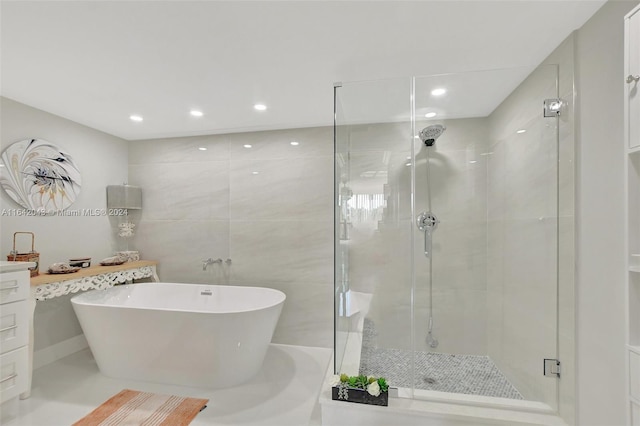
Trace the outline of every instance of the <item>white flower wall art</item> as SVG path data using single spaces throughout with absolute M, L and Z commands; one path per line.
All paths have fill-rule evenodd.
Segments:
M 81 188 L 81 175 L 71 156 L 59 147 L 42 139 L 28 139 L 14 143 L 4 150 L 1 157 L 4 168 L 0 166 L 0 184 L 8 195 L 15 201 L 26 209 L 52 211 L 63 210 L 67 208 L 76 200 Z

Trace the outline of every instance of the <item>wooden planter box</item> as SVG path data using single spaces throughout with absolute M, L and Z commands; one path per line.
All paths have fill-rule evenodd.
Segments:
M 388 391 L 384 392 L 381 392 L 379 396 L 374 396 L 370 394 L 365 390 L 357 388 L 342 388 L 335 385 L 332 389 L 332 399 L 342 401 L 360 403 L 382 406 L 388 406 Z

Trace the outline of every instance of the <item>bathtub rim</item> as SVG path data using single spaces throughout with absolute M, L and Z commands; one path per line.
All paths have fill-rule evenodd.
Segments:
M 137 310 L 150 310 L 170 312 L 180 312 L 213 315 L 229 315 L 246 313 L 251 312 L 257 312 L 262 310 L 271 309 L 284 304 L 287 298 L 286 294 L 280 290 L 268 287 L 233 285 L 200 284 L 188 283 L 162 282 L 144 282 L 142 283 L 137 283 L 117 285 L 104 289 L 90 289 L 79 294 L 74 295 L 70 300 L 72 305 L 108 308 L 130 309 Z M 201 287 L 213 290 L 220 287 L 229 288 L 257 289 L 278 294 L 278 301 L 268 304 L 261 305 L 252 309 L 239 309 L 219 311 L 192 309 L 169 308 L 146 306 L 129 306 L 120 304 L 106 303 L 98 303 L 91 301 L 86 301 L 82 300 L 87 294 L 95 292 L 105 292 L 123 288 L 134 288 L 133 286 L 145 285 L 150 286 L 168 284 L 182 286 L 188 286 Z

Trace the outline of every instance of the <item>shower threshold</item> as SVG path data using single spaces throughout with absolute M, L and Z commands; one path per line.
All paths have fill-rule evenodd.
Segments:
M 334 365 L 332 361 L 328 367 L 319 397 L 323 426 L 341 426 L 348 425 L 384 426 L 392 424 L 401 424 L 405 426 L 422 426 L 430 423 L 451 426 L 530 426 L 534 425 L 555 426 L 566 426 L 565 422 L 559 417 L 551 407 L 544 403 L 525 400 L 446 392 L 405 387 L 399 387 L 390 381 L 394 389 L 390 390 L 389 407 L 379 407 L 332 400 L 331 389 L 334 378 Z M 346 352 L 342 363 L 351 367 L 359 364 L 360 351 Z M 348 339 L 353 344 L 363 341 L 363 332 L 351 332 Z M 355 375 L 356 371 L 350 371 L 346 374 Z
M 383 407 L 337 401 L 332 400 L 331 389 L 334 378 L 334 366 L 333 361 L 329 365 L 318 399 L 321 407 L 322 426 L 343 426 L 347 424 L 357 426 L 382 426 L 402 424 L 404 426 L 423 426 L 427 424 L 435 424 L 451 426 L 530 426 L 534 425 L 549 426 L 568 426 L 547 404 L 531 401 L 462 394 L 406 388 L 398 388 L 397 393 L 390 391 L 389 407 Z

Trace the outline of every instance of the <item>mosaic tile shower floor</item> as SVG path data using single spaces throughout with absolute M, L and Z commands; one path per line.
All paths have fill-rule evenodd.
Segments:
M 416 388 L 428 390 L 523 400 L 522 396 L 500 371 L 488 356 L 462 355 L 416 351 L 415 355 L 416 375 L 414 382 Z M 405 350 L 377 347 L 375 325 L 372 321 L 365 319 L 360 364 L 360 374 L 379 376 L 384 376 L 391 385 L 401 387 L 411 387 L 411 379 L 409 370 L 411 351 Z

